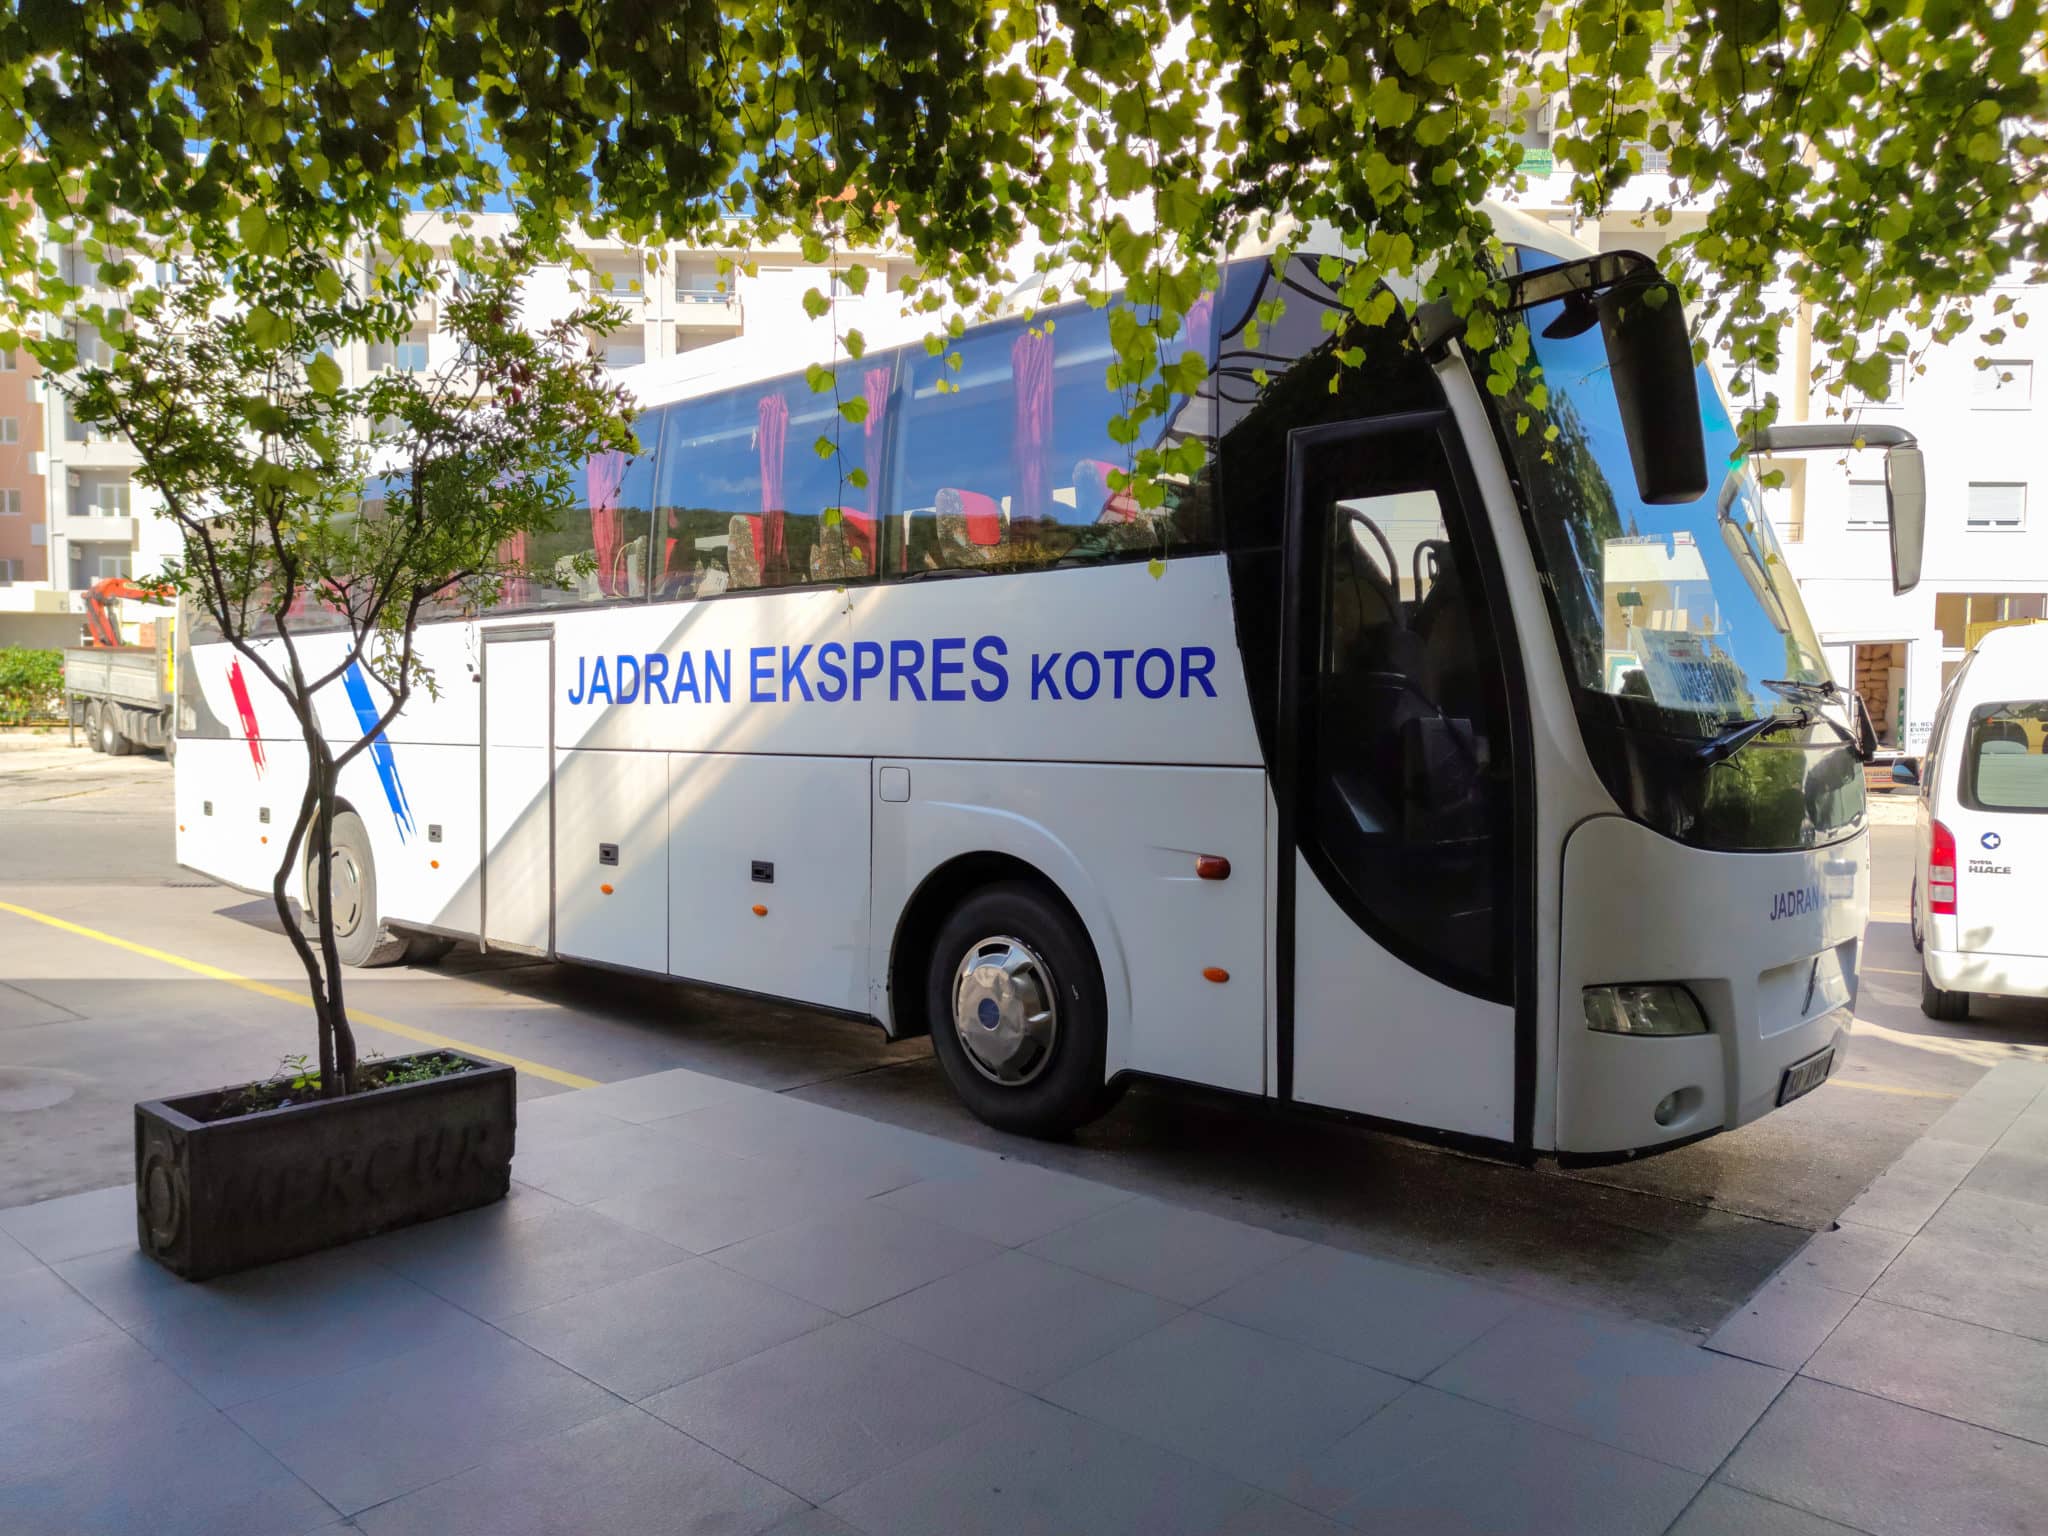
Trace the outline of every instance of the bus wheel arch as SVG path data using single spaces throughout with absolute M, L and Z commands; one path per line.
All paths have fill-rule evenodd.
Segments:
M 948 1079 L 972 1112 L 996 1127 L 1038 1136 L 1062 1136 L 1104 1112 L 1121 1093 L 1104 1082 L 1109 1025 L 1108 988 L 1101 956 L 1076 906 L 1053 879 L 1014 854 L 983 852 L 956 856 L 931 872 L 913 895 L 899 921 L 890 964 L 891 1012 L 898 1036 L 927 1032 Z M 953 1004 L 963 987 L 975 992 L 980 1021 L 990 1032 L 984 1043 L 955 1021 Z M 1003 971 L 1000 1001 L 976 980 Z

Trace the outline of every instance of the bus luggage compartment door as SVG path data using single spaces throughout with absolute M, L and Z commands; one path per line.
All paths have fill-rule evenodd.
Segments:
M 545 954 L 551 952 L 553 903 L 552 630 L 544 626 L 487 630 L 483 636 L 481 753 L 482 937 L 486 948 Z

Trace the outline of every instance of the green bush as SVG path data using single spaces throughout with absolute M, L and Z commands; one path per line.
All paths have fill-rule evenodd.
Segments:
M 0 725 L 16 725 L 38 720 L 62 719 L 64 666 L 62 651 L 0 646 Z

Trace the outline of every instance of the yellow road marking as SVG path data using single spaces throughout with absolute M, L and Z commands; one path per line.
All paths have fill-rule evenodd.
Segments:
M 311 1009 L 313 1000 L 307 994 L 274 985 L 7 902 L 0 902 L 0 910 L 66 932 L 102 943 L 260 995 Z M 598 1087 L 598 1081 L 477 1044 L 422 1029 L 352 1007 L 348 1011 L 351 1022 L 366 1025 L 422 1045 L 455 1049 L 512 1066 L 516 1070 L 575 1089 Z
M 1960 1096 L 1956 1094 L 1849 1079 L 1830 1077 L 1826 1084 L 1864 1091 L 1902 1096 L 1952 1101 Z

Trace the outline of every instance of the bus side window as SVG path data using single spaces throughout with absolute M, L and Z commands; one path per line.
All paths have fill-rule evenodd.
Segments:
M 500 549 L 502 559 L 525 570 L 504 580 L 498 611 L 512 611 L 607 603 L 643 598 L 646 592 L 656 446 L 660 428 L 659 413 L 650 412 L 633 422 L 640 452 L 607 451 L 586 457 L 573 472 L 574 503 L 549 531 L 516 535 Z
M 1106 386 L 1110 364 L 1109 311 L 1076 304 L 973 330 L 936 358 L 912 351 L 904 358 L 895 478 L 882 558 L 891 575 L 962 569 L 1019 570 L 1214 548 L 1195 487 L 1169 484 L 1164 505 L 1147 508 L 1123 481 L 1135 463 L 1134 450 L 1111 437 L 1110 424 L 1131 402 Z M 1145 429 L 1155 443 L 1207 430 L 1211 403 L 1182 399 Z M 1214 303 L 1202 299 L 1182 327 L 1186 350 L 1208 350 Z
M 814 583 L 844 584 L 873 578 L 876 562 L 875 490 L 853 486 L 850 470 L 863 469 L 871 487 L 878 487 L 893 374 L 888 356 L 842 366 L 833 391 L 814 391 L 803 377 L 776 379 L 677 404 L 664 442 L 658 503 L 663 512 L 655 561 L 657 597 L 670 599 Z M 839 404 L 855 396 L 868 401 L 867 422 L 847 423 Z M 835 445 L 825 457 L 816 452 L 821 437 Z

